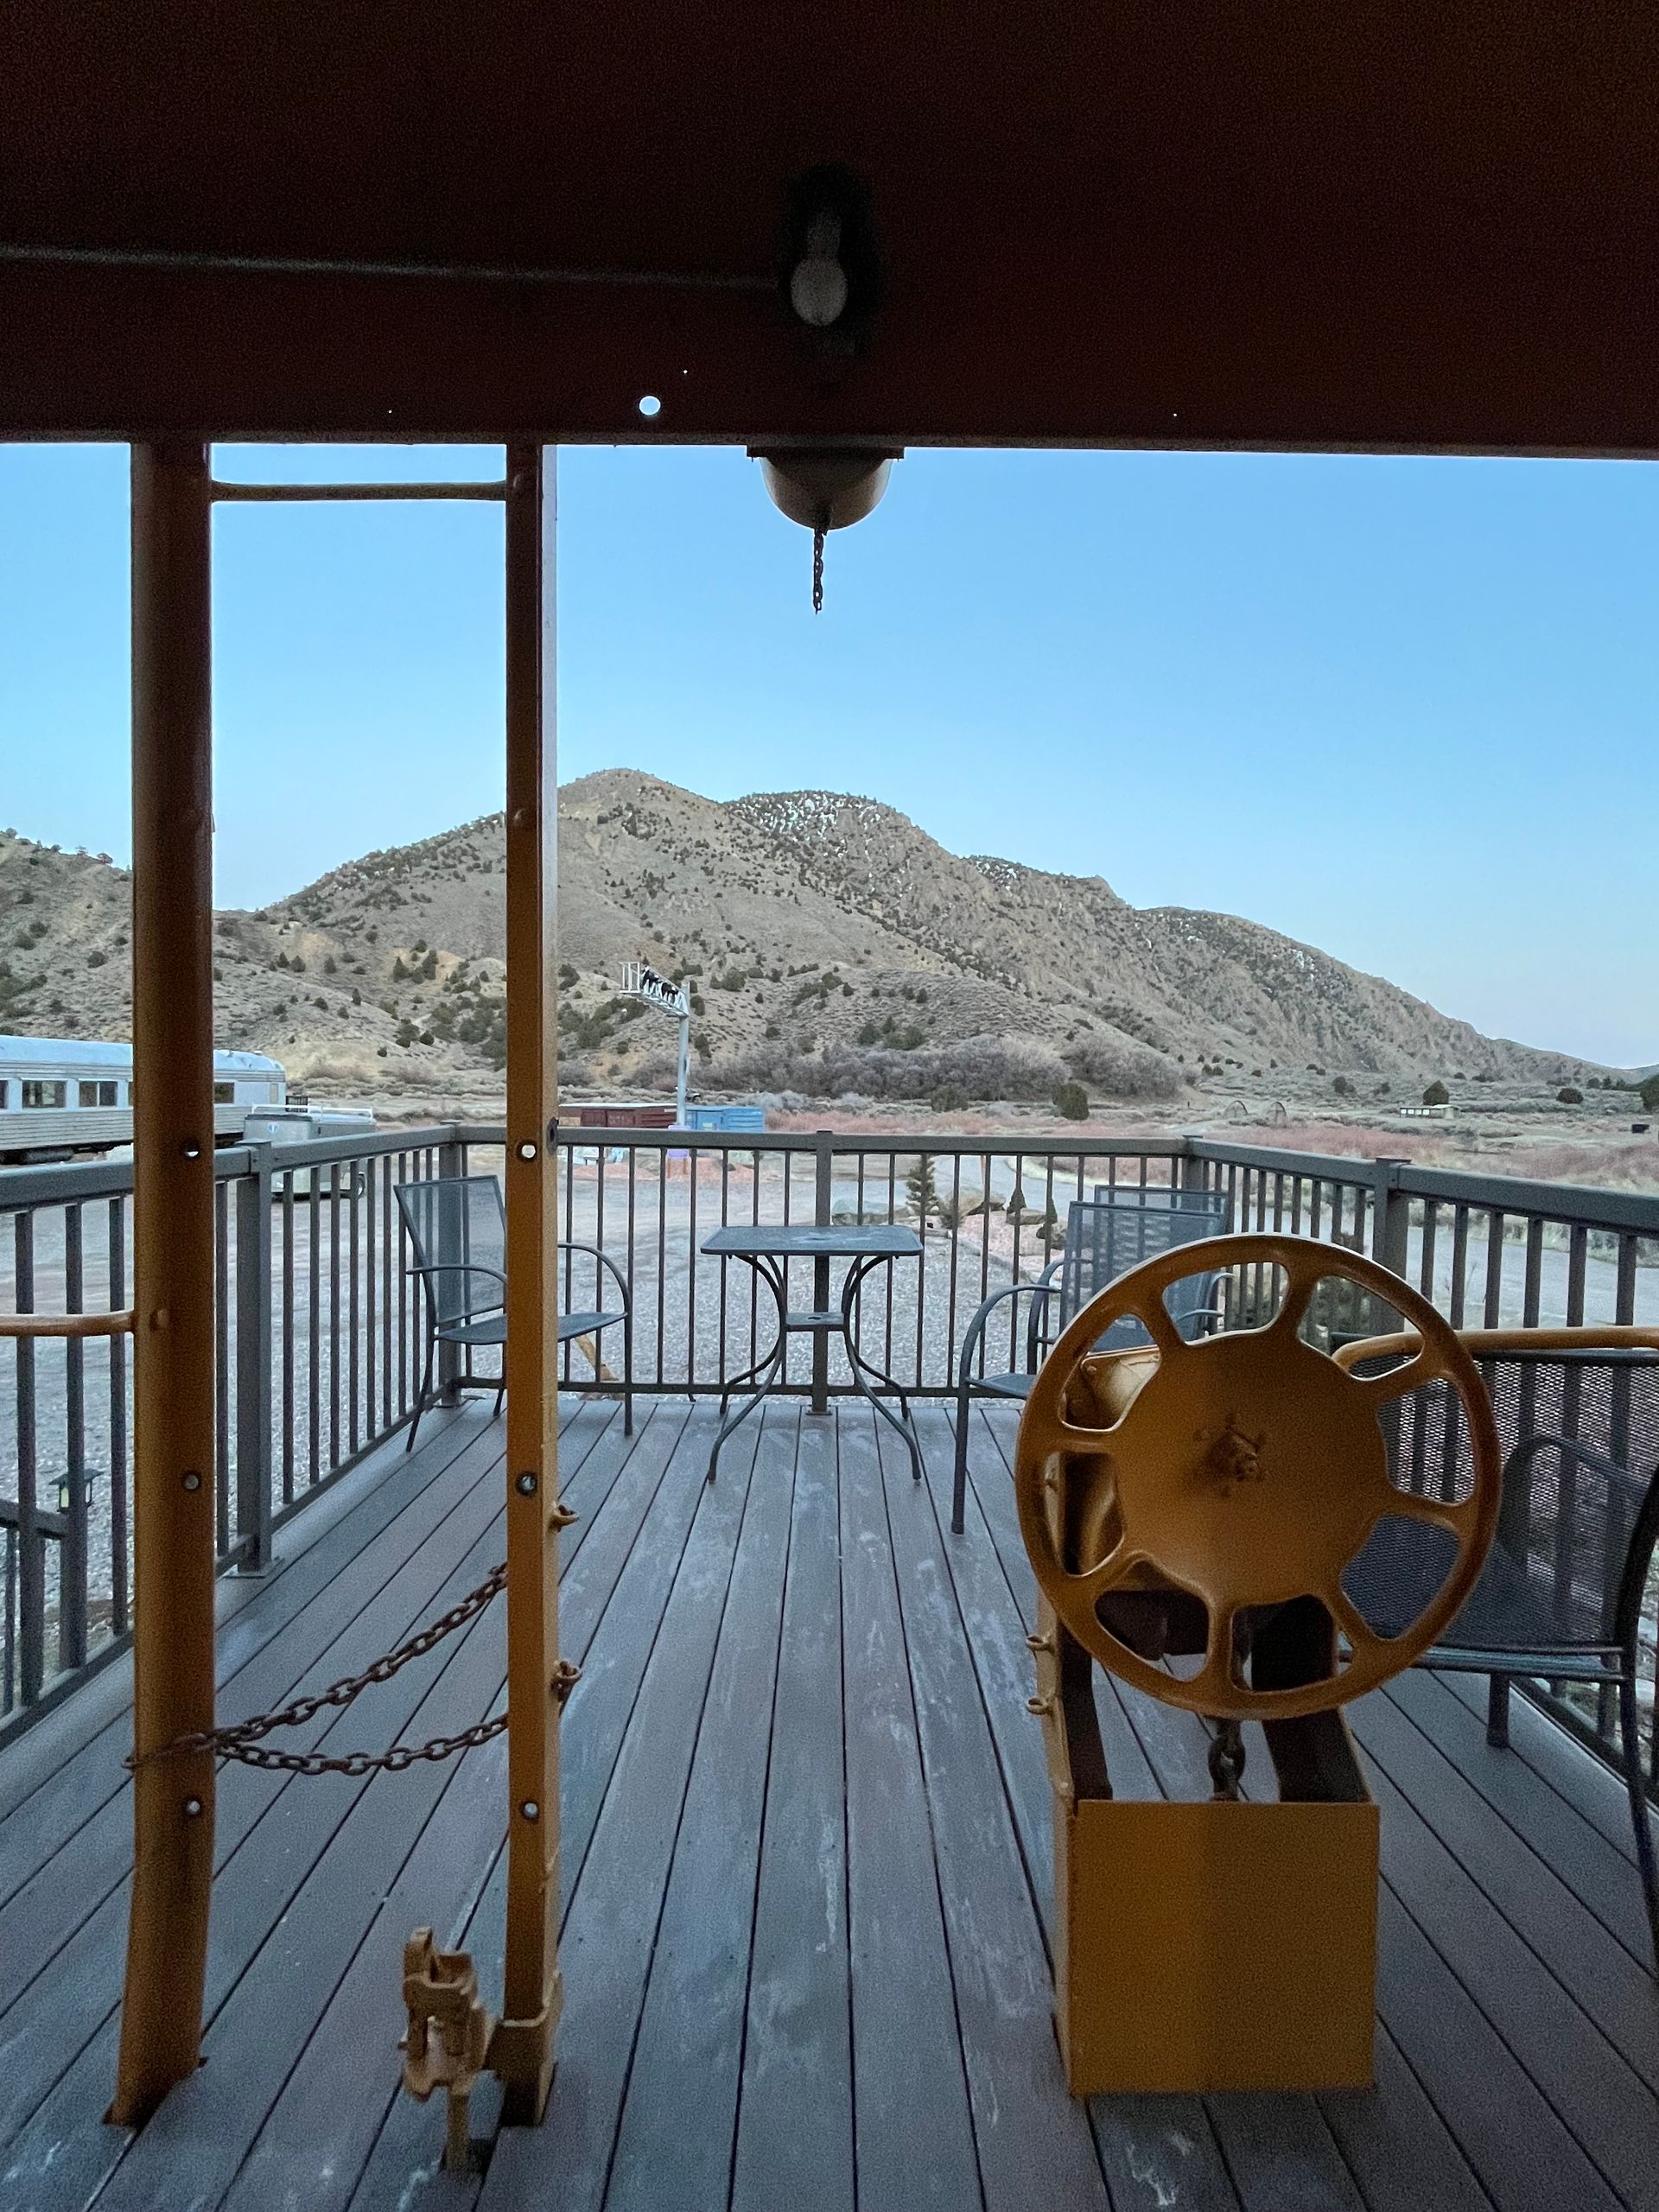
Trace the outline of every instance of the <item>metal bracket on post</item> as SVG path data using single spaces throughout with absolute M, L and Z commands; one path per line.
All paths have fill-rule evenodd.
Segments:
M 271 1559 L 272 1296 L 272 1148 L 264 1143 L 247 1146 L 251 1169 L 236 1185 L 235 1325 L 236 1329 L 236 1462 L 237 1536 L 245 1548 L 236 1571 L 245 1576 L 266 1573 Z
M 815 1227 L 824 1228 L 830 1226 L 833 1192 L 832 1131 L 822 1128 L 815 1133 Z M 829 1410 L 829 1338 L 823 1328 L 815 1330 L 811 1338 L 811 1414 L 826 1415 Z M 817 1313 L 829 1309 L 830 1260 L 826 1256 L 813 1260 L 813 1306 Z
M 1379 1156 L 1373 1162 L 1372 1257 L 1395 1274 L 1405 1277 L 1408 1267 L 1410 1198 L 1399 1186 L 1400 1170 L 1411 1163 L 1400 1156 Z
M 440 2087 L 447 2093 L 447 2127 L 443 2165 L 450 2172 L 466 2172 L 471 2164 L 469 2106 L 472 2089 L 488 2061 L 496 2024 L 479 1999 L 475 1968 L 469 1953 L 436 1951 L 430 1927 L 416 1929 L 404 1948 L 403 1989 L 410 2024 L 404 2043 L 403 2082 L 406 2089 L 423 2103 Z

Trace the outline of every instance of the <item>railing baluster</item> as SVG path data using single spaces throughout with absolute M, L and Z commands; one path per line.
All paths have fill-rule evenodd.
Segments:
M 215 1545 L 221 1560 L 231 1548 L 230 1350 L 230 1264 L 228 1191 L 224 1180 L 217 1180 L 213 1190 L 213 1219 L 216 1287 L 214 1338 L 215 1395 Z
M 341 1415 L 340 1335 L 341 1307 L 340 1202 L 340 1164 L 337 1161 L 330 1164 L 328 1201 L 329 1298 L 328 1364 L 329 1375 L 329 1469 L 338 1465 L 340 1459 Z
M 295 1248 L 295 1217 L 292 1171 L 282 1174 L 282 1449 L 281 1462 L 283 1504 L 292 1504 L 296 1493 L 295 1422 L 296 1416 Z
M 19 1338 L 15 1344 L 16 1396 L 16 1439 L 17 1478 L 16 1517 L 18 1562 L 18 1629 L 20 1698 L 25 1706 L 38 1700 L 43 1686 L 46 1582 L 43 1536 L 37 1523 L 35 1401 L 35 1344 L 29 1338 Z M 31 1211 L 18 1212 L 14 1224 L 14 1296 L 18 1313 L 35 1312 L 35 1217 Z
M 111 1335 L 108 1345 L 108 1386 L 109 1393 L 111 1632 L 115 1637 L 124 1637 L 129 1628 L 128 1469 L 127 1337 L 119 1333 Z M 126 1262 L 126 1198 L 118 1195 L 108 1201 L 107 1252 L 107 1306 L 112 1313 L 125 1310 L 127 1303 Z
M 364 1278 L 365 1301 L 364 1319 L 365 1427 L 367 1438 L 372 1440 L 379 1431 L 377 1404 L 377 1249 L 378 1230 L 377 1189 L 383 1161 L 372 1157 L 365 1165 Z
M 60 1547 L 59 1599 L 59 1667 L 77 1668 L 86 1662 L 88 1642 L 88 1509 L 85 1438 L 84 1340 L 72 1337 L 65 1340 L 66 1435 L 66 1535 Z M 85 1311 L 82 1208 L 73 1203 L 63 1210 L 65 1312 L 73 1313 Z
M 360 1225 L 361 1185 L 355 1163 L 347 1165 L 348 1189 L 348 1294 L 347 1298 L 348 1358 L 346 1389 L 348 1452 L 354 1456 L 359 1446 L 360 1339 Z
M 236 1325 L 236 1535 L 243 1571 L 258 1573 L 270 1564 L 272 1513 L 271 1478 L 272 1171 L 270 1147 L 251 1146 L 251 1171 L 238 1179 L 236 1192 L 236 1271 L 234 1304 Z

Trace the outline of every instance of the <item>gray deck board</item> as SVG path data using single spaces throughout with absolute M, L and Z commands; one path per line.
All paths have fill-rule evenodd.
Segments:
M 839 1541 L 835 1433 L 829 1421 L 806 1417 L 800 1430 L 748 1989 L 731 2199 L 734 2212 L 852 2212 L 855 2204 L 849 1956 L 847 1918 Z
M 728 2199 L 742 2056 L 744 2021 L 800 1417 L 791 1408 L 766 1411 L 688 1788 L 619 2131 L 607 2204 L 608 2212 L 724 2212 Z
M 497 2133 L 498 2098 L 481 2088 L 473 2114 L 488 2175 L 440 2174 L 441 2113 L 396 2092 L 397 1980 L 401 1942 L 419 1919 L 474 1948 L 486 1992 L 498 1988 L 504 1925 L 500 1741 L 448 1766 L 365 1781 L 289 1781 L 236 1768 L 222 1777 L 205 2069 L 135 2138 L 101 2123 L 113 2065 L 127 1877 L 126 1721 L 100 1696 L 50 1716 L 51 1733 L 0 1788 L 0 2212 L 193 2204 L 205 2212 L 511 2212 L 534 2205 L 607 2212 L 909 2212 L 912 2206 L 1049 2212 L 1659 2212 L 1659 2018 L 1618 1783 L 1537 1713 L 1517 1709 L 1512 1751 L 1484 1745 L 1480 1686 L 1412 1675 L 1355 1710 L 1353 1725 L 1384 1815 L 1376 2088 L 1322 2097 L 1098 2098 L 1080 2107 L 1065 2096 L 1052 2032 L 1050 1811 L 1039 1732 L 1026 1712 L 1034 1587 L 1012 1509 L 1009 1415 L 976 1409 L 967 1531 L 949 1534 L 950 1426 L 938 1408 L 920 1410 L 925 1481 L 865 1408 L 815 1421 L 780 1403 L 739 1434 L 711 1491 L 701 1480 L 714 1408 L 662 1402 L 625 1439 L 609 1406 L 584 1406 L 566 1422 L 562 1643 L 585 1670 L 564 1717 L 565 2022 L 547 2125 Z M 396 1439 L 264 1587 L 236 1591 L 219 1643 L 227 1717 L 350 1672 L 479 1578 L 499 1554 L 501 1431 L 470 1408 L 404 1455 Z M 334 1751 L 466 1725 L 500 1699 L 500 1608 L 311 1735 Z M 1099 1679 L 1096 1691 L 1114 1781 L 1143 1797 L 1208 1790 L 1204 1724 Z M 1258 1745 L 1249 1781 L 1272 1791 Z
M 846 1812 L 858 2197 L 864 2212 L 933 2206 L 951 2212 L 977 2204 L 980 2190 L 936 1859 L 874 1413 L 845 1412 L 837 1423 L 841 1524 L 841 1587 L 845 1713 Z

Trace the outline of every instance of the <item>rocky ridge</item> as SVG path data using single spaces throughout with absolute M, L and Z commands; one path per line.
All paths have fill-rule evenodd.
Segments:
M 967 1040 L 1027 1053 L 1033 1069 L 1065 1060 L 1100 1095 L 1167 1096 L 1230 1071 L 1347 1072 L 1409 1082 L 1444 1073 L 1550 1084 L 1593 1071 L 1575 1058 L 1483 1035 L 1402 990 L 1245 919 L 1194 910 L 1132 908 L 1105 883 L 946 851 L 892 807 L 822 791 L 753 796 L 722 804 L 633 771 L 613 769 L 564 787 L 559 798 L 563 1047 L 573 1081 L 637 1089 L 662 1084 L 672 1028 L 616 996 L 622 962 L 636 956 L 688 976 L 702 1072 L 753 1089 L 810 1079 L 813 1065 L 880 1083 L 903 1054 L 947 1054 Z M 360 1090 L 497 1088 L 503 1043 L 504 830 L 499 814 L 402 848 L 364 855 L 262 912 L 223 912 L 214 924 L 220 1041 L 276 1054 L 297 1077 Z M 106 856 L 64 852 L 0 832 L 0 1029 L 117 1037 L 129 1029 L 130 885 Z

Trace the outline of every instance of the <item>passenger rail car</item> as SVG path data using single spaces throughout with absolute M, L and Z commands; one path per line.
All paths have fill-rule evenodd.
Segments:
M 127 1044 L 0 1035 L 0 1166 L 47 1161 L 103 1152 L 132 1141 L 132 1048 Z M 250 1052 L 221 1052 L 214 1054 L 214 1141 L 220 1145 L 240 1141 L 248 1113 L 286 1103 L 287 1085 L 284 1067 L 273 1058 Z

